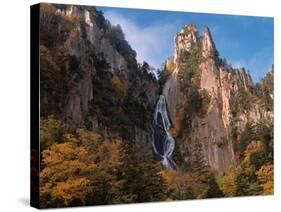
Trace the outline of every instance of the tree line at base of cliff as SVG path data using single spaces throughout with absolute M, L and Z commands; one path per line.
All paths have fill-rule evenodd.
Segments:
M 86 129 L 79 129 L 71 131 L 65 129 L 63 123 L 51 116 L 41 120 L 40 136 L 42 149 L 41 155 L 40 190 L 40 204 L 41 208 L 72 206 L 129 203 L 180 200 L 237 196 L 265 194 L 273 194 L 273 165 L 269 161 L 258 165 L 256 164 L 260 159 L 262 148 L 260 142 L 251 142 L 248 146 L 243 160 L 237 168 L 220 175 L 216 176 L 205 163 L 200 142 L 196 147 L 196 156 L 197 164 L 192 171 L 172 170 L 167 170 L 154 160 L 151 151 L 143 158 L 139 158 L 133 142 L 119 138 L 105 138 L 99 131 L 90 131 Z

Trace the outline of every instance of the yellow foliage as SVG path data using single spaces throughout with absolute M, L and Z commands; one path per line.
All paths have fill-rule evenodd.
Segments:
M 273 194 L 274 186 L 274 177 L 273 168 L 273 164 L 265 164 L 267 165 L 263 165 L 256 173 L 258 178 L 258 180 L 263 189 L 263 194 L 264 194 L 268 195 Z
M 163 178 L 166 183 L 167 184 L 170 195 L 168 196 L 167 200 L 179 200 L 190 199 L 195 198 L 194 194 L 197 194 L 197 192 L 201 192 L 202 189 L 198 187 L 193 187 L 196 183 L 196 179 L 195 174 L 193 177 L 191 174 L 180 172 L 182 171 L 168 170 L 164 170 L 159 173 Z
M 90 163 L 86 161 L 88 154 L 87 150 L 83 147 L 77 146 L 77 140 L 70 134 L 64 135 L 64 138 L 67 142 L 59 144 L 53 144 L 49 149 L 42 151 L 42 162 L 45 167 L 40 173 L 40 191 L 41 199 L 47 198 L 49 196 L 51 197 L 51 201 L 58 202 L 60 199 L 66 207 L 71 201 L 75 200 L 79 200 L 84 203 L 84 199 L 91 191 L 87 177 L 81 177 L 86 173 L 95 170 L 96 166 L 94 163 Z
M 84 158 L 87 154 L 87 152 L 85 148 L 81 147 L 76 147 L 75 144 L 74 144 L 70 142 L 66 142 L 66 143 L 59 144 L 55 144 L 50 147 L 51 148 L 42 152 L 43 158 L 43 164 L 51 166 L 52 165 L 56 165 L 59 163 L 65 162 L 68 161 L 72 161 L 75 159 L 80 160 L 78 159 Z
M 52 5 L 47 3 L 44 3 L 40 4 L 40 6 L 41 12 L 50 13 L 55 13 L 56 12 L 56 8 Z
M 173 181 L 173 180 L 177 174 L 177 172 L 173 170 L 164 170 L 160 172 L 160 174 L 164 179 L 167 183 L 167 184 L 171 184 Z
M 60 182 L 55 185 L 52 190 L 51 194 L 52 200 L 58 202 L 56 201 L 62 200 L 64 203 L 64 205 L 68 205 L 74 200 L 80 200 L 84 205 L 85 203 L 85 199 L 87 194 L 91 193 L 90 181 L 84 177 L 80 177 L 82 178 L 70 179 L 69 179 L 65 182 Z
M 174 71 L 175 67 L 174 63 L 170 60 L 169 59 L 165 61 L 165 72 L 166 70 L 168 74 L 170 74 Z
M 108 148 L 110 153 L 110 157 L 111 161 L 115 162 L 119 161 L 120 158 L 119 157 L 120 146 L 122 141 L 117 139 L 112 140 L 109 144 L 108 142 Z
M 115 178 L 114 174 L 118 173 L 121 161 L 120 158 L 120 151 L 122 140 L 116 139 L 105 139 L 100 133 L 93 131 L 89 131 L 85 129 L 77 129 L 74 134 L 69 133 L 62 135 L 62 139 L 63 143 L 57 143 L 52 145 L 47 149 L 42 152 L 42 165 L 43 169 L 40 172 L 40 201 L 41 207 L 56 207 L 69 206 L 77 204 L 85 204 L 88 197 L 89 198 L 96 198 L 92 201 L 98 201 L 98 195 L 111 195 L 118 191 L 118 184 L 114 185 L 111 184 Z M 99 183 L 106 183 L 106 185 L 111 187 L 111 191 L 103 191 L 105 185 Z
M 92 192 L 93 192 L 93 186 L 97 186 L 98 191 L 100 188 L 95 179 L 99 179 L 101 173 L 106 174 L 107 171 L 111 172 L 118 171 L 117 168 L 120 162 L 120 148 L 122 141 L 117 139 L 105 140 L 99 133 L 82 129 L 78 129 L 74 135 L 69 133 L 62 136 L 64 143 L 59 143 L 51 145 L 50 147 L 42 152 L 42 162 L 43 168 L 40 173 L 40 192 L 41 206 L 46 207 L 50 204 L 58 207 L 71 205 L 72 202 L 80 201 L 84 204 L 86 200 L 86 196 Z
M 53 144 L 58 142 L 63 132 L 63 126 L 62 122 L 56 119 L 54 119 L 56 118 L 52 115 L 45 118 L 41 118 L 40 121 L 40 149 L 43 150 L 47 149 L 49 146 Z
M 218 177 L 217 181 L 220 188 L 227 197 L 232 197 L 236 195 L 236 191 L 237 187 L 235 181 L 235 172 L 231 170 Z
M 113 75 L 112 79 L 111 77 L 111 82 L 114 88 L 116 88 L 117 92 L 122 95 L 125 95 L 127 92 L 128 87 L 127 83 L 123 81 L 118 77 L 115 75 Z
M 78 136 L 78 138 L 85 146 L 89 146 L 90 144 L 93 145 L 100 145 L 103 141 L 103 137 L 98 133 L 93 131 L 89 131 L 85 129 L 81 128 L 82 129 L 77 129 L 76 132 Z
M 244 153 L 245 157 L 243 161 L 243 163 L 250 163 L 251 157 L 253 155 L 259 153 L 261 153 L 266 150 L 265 149 L 264 145 L 261 141 L 257 140 L 253 140 L 247 147 L 247 148 Z
M 68 134 L 64 134 L 63 137 L 64 142 L 78 143 L 76 142 L 78 142 L 75 136 L 69 133 Z
M 52 53 L 48 48 L 43 45 L 40 45 L 40 58 L 43 58 L 40 61 L 41 65 L 39 66 L 43 67 L 51 73 L 58 73 L 60 70 L 58 66 L 54 61 L 54 59 Z
M 264 149 L 264 145 L 261 141 L 257 140 L 253 140 L 247 147 L 247 149 L 245 151 L 245 155 L 250 155 L 250 154 L 259 152 L 264 150 L 265 148 Z
M 80 140 L 81 145 L 85 146 L 87 150 L 92 153 L 87 157 L 88 161 L 103 163 L 108 163 L 108 165 L 113 164 L 113 165 L 118 163 L 119 159 L 119 153 L 120 145 L 122 141 L 117 139 L 107 140 L 104 138 L 98 133 L 93 131 L 89 131 L 85 129 L 78 129 L 76 132 L 78 136 L 77 135 L 79 142 Z

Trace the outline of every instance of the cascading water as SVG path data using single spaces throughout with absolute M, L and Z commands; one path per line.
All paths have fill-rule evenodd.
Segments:
M 173 137 L 171 135 L 169 131 L 171 129 L 172 125 L 168 115 L 167 107 L 166 102 L 164 95 L 160 95 L 160 96 L 156 105 L 153 116 L 152 129 L 152 147 L 155 155 L 158 159 L 162 161 L 162 163 L 166 168 L 171 169 L 176 169 L 176 165 L 174 161 L 172 159 L 172 154 L 174 150 L 175 146 L 175 141 Z

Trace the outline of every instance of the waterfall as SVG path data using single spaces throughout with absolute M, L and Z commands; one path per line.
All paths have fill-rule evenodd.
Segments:
M 172 159 L 172 154 L 174 150 L 175 146 L 175 141 L 169 131 L 171 129 L 172 125 L 168 115 L 167 107 L 166 102 L 164 95 L 160 95 L 160 96 L 156 105 L 153 116 L 152 129 L 152 145 L 153 151 L 155 155 L 158 159 L 162 161 L 162 163 L 166 168 L 171 169 L 176 169 L 176 165 L 174 161 Z

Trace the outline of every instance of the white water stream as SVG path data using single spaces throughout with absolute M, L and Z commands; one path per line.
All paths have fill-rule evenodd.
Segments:
M 172 154 L 174 150 L 175 146 L 175 141 L 169 131 L 172 126 L 168 114 L 165 96 L 161 94 L 156 105 L 153 116 L 152 129 L 152 147 L 155 155 L 162 160 L 162 164 L 167 168 L 169 169 L 173 169 L 177 168 L 175 163 L 172 159 Z M 163 132 L 164 133 L 159 133 L 160 128 Z

